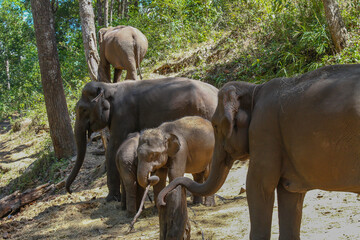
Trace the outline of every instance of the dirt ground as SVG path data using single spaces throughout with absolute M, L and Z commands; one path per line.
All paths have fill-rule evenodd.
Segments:
M 125 239 L 129 240 L 148 239 L 159 239 L 159 228 L 158 217 L 151 202 L 147 200 L 145 209 L 135 226 L 135 231 L 125 235 L 132 218 L 128 218 L 118 202 L 107 203 L 105 199 L 107 192 L 105 175 L 93 179 L 94 174 L 104 160 L 104 156 L 92 154 L 98 150 L 100 142 L 96 142 L 88 147 L 85 163 L 72 187 L 74 193 L 70 195 L 63 189 L 52 195 L 46 195 L 29 205 L 24 207 L 17 213 L 0 220 L 0 239 Z M 191 239 L 248 239 L 249 229 L 249 216 L 246 197 L 246 192 L 239 194 L 241 188 L 245 186 L 245 179 L 248 162 L 236 162 L 233 167 L 224 185 L 217 194 L 215 207 L 195 206 L 190 204 L 190 197 L 188 197 L 188 212 L 191 224 Z M 328 192 L 315 190 L 308 193 L 305 199 L 301 232 L 302 239 L 360 239 L 360 199 L 356 194 L 350 193 Z M 1 131 L 0 135 L 0 166 L 5 166 L 9 169 L 21 166 L 26 169 L 32 161 L 32 152 L 26 150 L 32 143 L 24 143 L 20 148 L 8 139 L 1 137 L 7 131 Z M 277 207 L 275 203 L 274 210 L 272 232 L 272 239 L 277 239 L 279 231 L 277 219 Z M 1 175 L 1 187 L 3 187 L 5 179 L 9 181 L 7 173 Z M 66 169 L 65 174 L 70 171 L 74 162 Z

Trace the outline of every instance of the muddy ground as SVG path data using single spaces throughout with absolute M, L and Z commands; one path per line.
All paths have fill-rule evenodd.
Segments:
M 135 231 L 125 235 L 132 218 L 128 218 L 118 202 L 107 203 L 105 199 L 107 192 L 105 175 L 96 176 L 100 165 L 104 160 L 104 156 L 93 154 L 99 151 L 100 142 L 94 142 L 88 149 L 84 165 L 73 186 L 74 193 L 70 195 L 63 189 L 50 195 L 46 194 L 38 200 L 27 206 L 23 207 L 20 211 L 0 220 L 0 239 L 128 239 L 159 239 L 159 228 L 158 217 L 151 202 L 147 201 L 141 217 L 135 225 Z M 249 216 L 247 204 L 246 193 L 240 193 L 240 189 L 245 186 L 245 179 L 247 168 L 247 162 L 236 162 L 233 167 L 224 185 L 217 194 L 215 207 L 195 206 L 190 204 L 190 197 L 188 197 L 188 211 L 191 223 L 191 233 L 192 239 L 248 239 L 249 229 Z M 305 199 L 301 233 L 302 239 L 360 239 L 360 199 L 356 194 L 350 193 L 328 192 L 315 190 L 309 192 Z M 34 153 L 29 150 L 33 144 L 31 141 L 20 144 L 14 140 L 19 135 L 4 135 L 9 130 L 2 127 L 3 131 L 0 132 L 0 166 L 24 172 L 34 159 Z M 278 239 L 277 207 L 275 204 L 272 231 L 272 239 Z M 7 173 L 1 173 L 1 188 L 6 190 L 6 183 L 10 181 L 11 175 Z M 73 163 L 62 173 L 65 177 L 71 169 Z

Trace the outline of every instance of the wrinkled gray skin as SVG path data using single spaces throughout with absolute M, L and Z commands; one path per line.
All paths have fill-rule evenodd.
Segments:
M 133 133 L 130 133 L 125 141 L 121 145 L 118 150 L 116 156 L 116 163 L 119 173 L 121 177 L 121 197 L 122 209 L 127 211 L 128 216 L 132 216 L 135 215 L 139 208 L 145 189 L 138 185 L 136 176 L 137 172 L 137 149 L 139 142 L 140 134 L 137 132 Z
M 137 80 L 137 74 L 136 70 L 139 69 L 141 79 L 142 79 L 140 67 L 140 64 L 146 54 L 148 47 L 148 42 L 146 36 L 136 28 L 129 26 L 123 26 L 122 25 L 115 27 L 103 28 L 99 30 L 99 39 L 100 61 L 98 71 L 98 81 L 107 82 L 111 82 L 110 64 L 114 67 L 114 75 L 113 82 L 115 83 L 120 81 L 121 74 L 123 70 L 127 71 L 126 79 Z
M 154 198 L 157 199 L 158 193 L 165 187 L 167 175 L 169 178 L 169 182 L 176 178 L 184 175 L 184 173 L 191 173 L 196 181 L 201 183 L 207 178 L 214 147 L 214 134 L 211 122 L 203 118 L 196 116 L 189 116 L 170 122 L 165 122 L 156 128 L 144 130 L 140 135 L 139 144 L 137 151 L 138 159 L 137 176 L 138 184 L 144 188 L 148 185 L 148 178 L 151 172 L 160 178 L 159 184 L 154 185 Z M 213 195 L 205 198 L 205 204 L 209 206 L 215 205 Z M 201 196 L 194 196 L 193 201 L 195 204 L 203 202 Z
M 115 83 L 91 82 L 85 85 L 81 97 L 76 106 L 75 137 L 77 148 L 77 158 L 74 166 L 66 182 L 66 190 L 71 193 L 70 187 L 78 173 L 83 163 L 86 151 L 86 135 L 109 126 L 110 137 L 106 153 L 107 183 L 109 190 L 108 201 L 115 200 L 120 200 L 120 178 L 115 161 L 115 156 L 118 149 L 129 133 L 136 132 L 146 128 L 157 127 L 163 122 L 170 121 L 186 116 L 199 115 L 209 120 L 214 113 L 217 103 L 217 96 L 218 90 L 214 87 L 210 85 L 199 81 L 183 78 L 163 78 L 165 79 L 134 81 L 127 81 Z
M 250 239 L 271 239 L 271 223 L 275 188 L 277 191 L 280 233 L 280 239 L 299 239 L 303 201 L 306 192 L 313 189 L 319 189 L 331 191 L 346 191 L 360 193 L 360 65 L 336 65 L 325 67 L 294 78 L 278 78 L 261 85 L 256 85 L 243 82 L 232 82 L 227 84 L 219 91 L 218 106 L 212 120 L 215 133 L 215 146 L 210 175 L 205 184 L 198 184 L 186 178 L 177 178 L 159 194 L 158 204 L 162 205 L 164 195 L 178 184 L 186 186 L 188 190 L 194 193 L 204 195 L 214 194 L 223 184 L 235 159 L 244 159 L 251 157 L 247 177 L 247 196 L 249 207 L 251 226 Z
M 191 240 L 191 226 L 188 218 L 187 207 L 186 194 L 186 190 L 183 186 L 179 186 L 171 191 L 166 197 L 167 205 L 160 207 L 159 212 L 160 238 L 160 240 Z

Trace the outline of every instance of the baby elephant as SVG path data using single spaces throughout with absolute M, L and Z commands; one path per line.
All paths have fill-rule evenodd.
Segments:
M 116 164 L 121 177 L 121 192 L 122 190 L 121 198 L 121 202 L 123 210 L 127 209 L 127 214 L 130 216 L 135 215 L 139 208 L 142 197 L 145 189 L 138 185 L 136 176 L 137 170 L 137 149 L 139 141 L 140 135 L 137 131 L 134 133 L 130 133 L 125 141 L 121 145 L 118 150 L 116 156 Z
M 166 178 L 168 175 L 170 183 L 174 179 L 188 173 L 192 174 L 196 182 L 202 183 L 208 175 L 215 142 L 212 124 L 208 120 L 195 116 L 181 118 L 175 121 L 162 123 L 158 128 L 148 129 L 142 132 L 140 136 L 137 152 L 138 156 L 137 179 L 140 186 L 145 187 L 148 185 L 148 178 L 150 173 L 154 172 L 160 179 L 159 183 L 153 186 L 155 199 L 157 199 L 157 195 L 166 186 Z M 205 205 L 212 206 L 215 204 L 214 195 L 205 197 Z M 202 196 L 194 196 L 193 203 L 202 203 Z

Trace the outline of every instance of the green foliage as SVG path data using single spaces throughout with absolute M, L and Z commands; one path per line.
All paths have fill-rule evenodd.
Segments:
M 231 80 L 238 80 L 256 82 L 263 82 L 276 77 L 286 77 L 301 74 L 329 64 L 359 63 L 359 24 L 360 8 L 359 1 L 339 0 L 342 13 L 349 34 L 348 46 L 339 54 L 335 54 L 325 17 L 322 1 L 313 0 L 309 1 L 301 0 L 294 1 L 286 0 L 277 0 L 267 1 L 263 0 L 249 1 L 224 1 L 223 4 L 227 10 L 228 16 L 237 16 L 247 21 L 234 21 L 229 17 L 225 21 L 232 21 L 231 29 L 237 29 L 238 35 L 230 34 L 228 39 L 236 43 L 231 46 L 223 45 L 224 48 L 236 48 L 234 59 L 230 62 L 218 64 L 212 69 L 205 70 L 211 74 L 205 74 L 204 78 L 208 81 L 219 87 L 224 83 Z M 224 74 L 224 69 L 228 72 Z
M 212 35 L 216 23 L 219 19 L 220 13 L 216 7 L 215 2 L 208 0 L 155 0 L 153 1 L 141 1 L 143 8 L 130 8 L 129 17 L 124 19 L 115 19 L 113 25 L 128 25 L 133 26 L 139 29 L 147 36 L 150 46 L 147 54 L 147 58 L 151 63 L 165 59 L 169 53 L 178 51 L 181 49 L 185 49 L 195 43 L 200 43 L 209 40 Z
M 129 25 L 139 28 L 149 39 L 149 48 L 144 65 L 149 67 L 168 58 L 172 53 L 184 51 L 195 44 L 221 40 L 225 32 L 234 31 L 238 33 L 229 37 L 221 47 L 223 51 L 235 51 L 237 56 L 224 67 L 237 70 L 231 73 L 213 72 L 206 79 L 218 86 L 230 80 L 262 81 L 275 77 L 290 76 L 303 73 L 327 64 L 359 62 L 358 52 L 360 0 L 339 0 L 343 18 L 349 33 L 349 45 L 341 54 L 335 55 L 328 31 L 323 9 L 322 1 L 291 0 L 253 0 L 142 0 L 130 2 L 127 17 L 121 18 L 119 12 L 119 2 L 115 1 L 112 25 Z M 0 118 L 6 117 L 14 112 L 25 113 L 32 109 L 45 112 L 44 108 L 40 72 L 38 64 L 37 52 L 29 0 L 0 1 Z M 75 101 L 79 96 L 82 86 L 89 81 L 82 43 L 82 38 L 78 5 L 78 0 L 60 0 L 55 13 L 55 28 L 64 87 L 69 104 L 69 111 L 71 112 Z M 202 63 L 197 73 L 192 74 L 194 78 L 202 79 L 208 68 Z M 8 59 L 9 65 L 10 87 L 9 90 L 5 64 Z M 92 1 L 96 15 L 95 1 Z
M 216 66 L 231 69 L 230 73 L 219 71 L 209 71 L 209 67 L 203 62 L 198 65 L 199 69 L 192 74 L 193 78 L 207 80 L 219 86 L 230 80 L 240 80 L 261 82 L 276 77 L 291 76 L 312 70 L 327 64 L 359 62 L 359 30 L 360 0 L 339 0 L 343 18 L 349 33 L 349 46 L 338 55 L 334 54 L 332 43 L 327 28 L 322 1 L 312 0 L 273 0 L 269 1 L 263 0 L 142 0 L 130 2 L 127 17 L 121 18 L 119 14 L 119 1 L 115 1 L 112 25 L 129 25 L 139 28 L 149 39 L 149 48 L 144 65 L 150 67 L 160 61 L 167 60 L 172 53 L 183 51 L 198 43 L 223 41 L 220 50 L 235 52 L 235 57 L 224 63 L 219 60 Z M 32 111 L 45 112 L 33 25 L 29 0 L 0 1 L 0 119 L 16 112 L 30 115 Z M 69 103 L 69 112 L 73 112 L 74 105 L 84 84 L 89 81 L 82 43 L 78 1 L 74 0 L 60 0 L 55 13 L 55 28 L 65 93 Z M 8 90 L 8 78 L 5 65 L 7 60 L 9 64 L 10 88 Z M 224 41 L 221 38 L 228 32 L 237 32 Z

